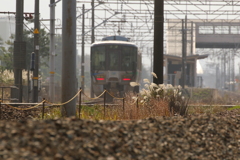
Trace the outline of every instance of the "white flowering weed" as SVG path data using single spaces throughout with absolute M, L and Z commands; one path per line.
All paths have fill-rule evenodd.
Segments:
M 175 110 L 172 112 L 179 112 L 179 114 L 186 114 L 187 108 L 188 99 L 185 98 L 182 93 L 182 88 L 180 85 L 175 87 L 170 84 L 164 85 L 166 84 L 158 84 L 152 83 L 147 79 L 143 79 L 144 84 L 144 88 L 140 91 L 140 94 L 138 98 L 141 99 L 139 103 L 151 105 L 149 104 L 151 103 L 151 99 L 157 99 L 165 101 L 167 101 L 169 105 L 170 109 Z M 156 78 L 157 78 L 156 74 L 154 73 L 151 74 Z M 184 112 L 185 113 L 180 113 L 180 112 Z

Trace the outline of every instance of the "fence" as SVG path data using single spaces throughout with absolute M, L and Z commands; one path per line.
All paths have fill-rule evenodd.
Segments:
M 69 100 L 63 103 L 54 103 L 47 101 L 44 97 L 42 101 L 43 102 L 37 103 L 3 103 L 2 99 L 0 102 L 0 119 L 2 119 L 2 105 L 4 105 L 11 108 L 18 110 L 30 110 L 36 108 L 37 108 L 40 106 L 42 106 L 42 119 L 44 119 L 45 107 L 56 106 L 61 106 L 66 104 L 70 102 L 76 98 L 78 95 L 79 97 L 79 104 L 77 104 L 79 108 L 78 109 L 79 120 L 81 117 L 81 113 L 82 105 L 84 105 L 82 102 L 82 94 L 88 98 L 93 100 L 98 99 L 103 96 L 104 98 L 103 104 L 104 110 L 104 118 L 105 120 L 106 112 L 106 105 L 107 107 L 106 100 L 106 96 L 107 94 L 113 98 L 115 99 L 122 100 L 122 110 L 124 115 L 125 109 L 125 98 L 120 98 L 116 97 L 110 93 L 110 92 L 105 89 L 100 95 L 94 98 L 91 98 L 86 95 L 82 90 L 80 87 L 80 89 L 76 95 Z M 138 98 L 136 98 L 134 102 L 131 104 L 129 105 L 133 105 L 136 104 L 137 109 L 139 106 L 138 102 Z M 16 107 L 13 105 L 19 105 L 30 106 L 32 107 L 24 108 Z

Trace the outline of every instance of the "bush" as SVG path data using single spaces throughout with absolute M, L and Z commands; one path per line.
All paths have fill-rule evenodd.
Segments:
M 160 104 L 168 104 L 168 111 L 169 115 L 179 115 L 183 116 L 187 114 L 188 104 L 189 100 L 189 96 L 186 95 L 188 94 L 182 94 L 187 92 L 181 88 L 183 87 L 179 86 L 175 87 L 170 84 L 164 85 L 166 84 L 158 84 L 152 83 L 147 79 L 143 79 L 144 83 L 145 83 L 144 88 L 140 92 L 139 96 L 137 97 L 133 97 L 133 99 L 137 99 L 138 98 L 140 100 L 140 104 L 150 107 L 156 105 L 157 101 Z M 139 85 L 135 82 L 130 82 L 131 86 L 133 87 L 137 85 Z M 157 78 L 156 74 L 152 73 L 153 76 Z M 162 107 L 162 105 L 158 105 L 158 107 Z

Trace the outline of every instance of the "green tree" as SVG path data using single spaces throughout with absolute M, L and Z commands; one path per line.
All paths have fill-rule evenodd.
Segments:
M 1 60 L 0 72 L 2 73 L 6 70 L 10 71 L 11 72 L 13 71 L 13 67 L 12 63 L 13 59 L 13 44 L 11 40 L 12 39 L 15 37 L 12 35 L 10 36 L 10 40 L 6 41 L 5 44 L 7 44 L 9 47 L 7 49 L 3 46 L 1 46 L 0 60 Z
M 7 70 L 12 71 L 13 69 L 13 51 L 15 35 L 11 35 L 8 41 L 5 42 L 8 46 L 7 50 L 5 47 L 1 47 L 1 51 L 2 51 L 0 55 L 0 59 L 3 65 L 2 67 L 1 65 L 1 71 Z M 48 34 L 44 29 L 40 29 L 39 38 L 39 43 L 40 51 L 39 49 L 40 63 L 40 67 L 43 65 L 47 65 L 47 63 L 46 62 L 41 59 L 43 59 L 49 55 L 49 44 L 50 40 L 49 39 Z M 34 52 L 34 36 L 32 31 L 28 30 L 24 30 L 23 33 L 23 41 L 27 42 L 26 43 L 26 53 L 27 51 L 26 58 L 26 70 L 30 68 L 30 65 L 31 53 Z

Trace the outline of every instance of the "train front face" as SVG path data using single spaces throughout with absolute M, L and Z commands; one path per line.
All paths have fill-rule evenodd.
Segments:
M 121 96 L 125 93 L 132 90 L 133 92 L 134 88 L 130 86 L 130 82 L 134 81 L 135 83 L 139 81 L 141 63 L 139 59 L 137 46 L 132 43 L 127 42 L 115 41 L 106 41 L 104 42 L 94 43 L 91 48 L 91 68 L 92 88 L 95 95 L 98 96 L 106 89 L 112 93 L 112 94 Z

